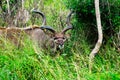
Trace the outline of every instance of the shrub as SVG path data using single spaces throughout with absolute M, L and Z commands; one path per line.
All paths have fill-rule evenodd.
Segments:
M 106 39 L 111 38 L 108 36 L 111 36 L 118 31 L 119 28 L 118 28 L 120 25 L 120 0 L 100 0 L 100 6 L 101 18 L 104 35 L 105 40 Z M 73 10 L 77 13 L 76 15 L 78 24 L 79 23 L 84 23 L 88 25 L 85 25 L 86 29 L 91 28 L 91 31 L 93 31 L 97 32 L 96 27 L 95 9 L 94 6 L 94 0 L 73 0 L 75 1 L 71 0 L 64 0 L 65 3 L 68 8 Z M 74 26 L 77 27 L 82 27 L 80 26 Z

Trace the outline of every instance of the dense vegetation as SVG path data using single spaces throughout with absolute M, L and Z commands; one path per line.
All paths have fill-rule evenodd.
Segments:
M 89 54 L 97 40 L 97 32 L 95 15 L 94 4 L 94 0 L 40 0 L 42 1 L 36 0 L 35 1 L 33 0 L 25 0 L 24 4 L 24 8 L 30 12 L 30 10 L 34 7 L 36 7 L 45 13 L 47 20 L 47 24 L 51 26 L 52 26 L 59 31 L 60 30 L 65 26 L 66 15 L 67 15 L 70 9 L 74 10 L 76 12 L 75 13 L 71 19 L 71 21 L 74 27 L 74 29 L 67 33 L 71 34 L 71 38 L 68 43 L 67 42 L 64 50 L 62 54 L 55 57 L 53 57 L 49 55 L 44 54 L 44 52 L 39 51 L 38 55 L 34 50 L 32 42 L 28 39 L 26 39 L 24 43 L 24 47 L 18 48 L 8 41 L 4 40 L 5 39 L 0 38 L 0 50 L 0 80 L 12 80 L 10 79 L 17 80 L 119 80 L 120 78 L 120 52 L 118 51 L 120 44 L 119 46 L 120 39 L 118 34 L 120 30 L 120 0 L 100 0 L 101 17 L 104 34 L 104 41 L 102 46 L 99 52 L 96 56 L 95 58 L 92 73 L 89 73 L 88 66 Z M 0 21 L 1 25 L 0 26 L 7 26 L 8 24 L 5 20 L 4 21 L 5 17 L 2 13 L 3 11 L 6 15 L 7 13 L 7 7 L 6 2 L 5 0 L 1 0 L 0 5 L 2 9 L 0 9 L 0 15 L 3 15 L 3 16 L 0 16 Z M 18 0 L 10 0 L 11 4 L 10 3 L 11 8 L 13 11 L 11 17 L 13 17 L 17 11 L 21 7 L 21 3 L 17 3 L 14 1 L 20 1 Z M 27 25 L 36 24 L 40 25 L 41 23 L 41 19 L 37 18 L 38 19 L 32 19 L 33 15 L 29 21 L 28 21 Z M 12 9 L 12 3 L 20 4 L 16 7 L 17 8 Z M 35 4 L 40 4 L 36 6 Z

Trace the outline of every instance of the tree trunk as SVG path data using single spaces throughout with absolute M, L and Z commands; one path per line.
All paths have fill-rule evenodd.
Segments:
M 24 0 L 22 0 L 22 10 L 24 10 Z
M 100 13 L 99 4 L 99 0 L 95 0 L 95 6 L 96 18 L 98 31 L 98 40 L 94 48 L 91 52 L 89 58 L 89 67 L 90 73 L 91 73 L 93 62 L 95 60 L 93 60 L 95 56 L 98 52 L 102 44 L 103 36 L 101 22 Z
M 9 17 L 11 15 L 10 8 L 9 0 L 5 0 L 7 1 L 7 5 Z

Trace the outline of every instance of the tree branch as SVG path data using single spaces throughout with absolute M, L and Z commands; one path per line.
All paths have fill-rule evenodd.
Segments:
M 92 69 L 93 60 L 95 56 L 98 52 L 102 44 L 103 36 L 101 22 L 100 13 L 99 4 L 99 0 L 95 0 L 95 6 L 96 18 L 98 31 L 98 40 L 94 48 L 91 52 L 89 58 L 89 66 L 90 74 Z

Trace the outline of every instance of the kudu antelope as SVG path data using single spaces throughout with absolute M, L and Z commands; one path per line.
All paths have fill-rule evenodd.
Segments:
M 65 28 L 60 32 L 56 32 L 52 27 L 48 26 L 46 26 L 46 18 L 45 16 L 42 12 L 34 10 L 31 12 L 39 14 L 42 16 L 43 20 L 42 26 L 35 26 L 24 28 L 11 27 L 9 28 L 0 28 L 0 35 L 5 35 L 5 37 L 9 39 L 15 43 L 16 44 L 20 43 L 19 42 L 22 38 L 23 33 L 27 34 L 38 46 L 44 49 L 44 48 L 46 49 L 51 48 L 49 49 L 53 51 L 51 52 L 55 52 L 55 51 L 63 49 L 64 45 L 64 41 L 65 42 L 67 38 L 65 34 L 66 32 L 67 31 L 73 28 L 72 27 L 72 26 L 70 22 L 70 18 L 73 12 L 72 11 L 68 14 L 67 19 L 67 23 L 66 21 L 67 27 Z M 48 34 L 45 30 L 49 31 L 51 34 Z

